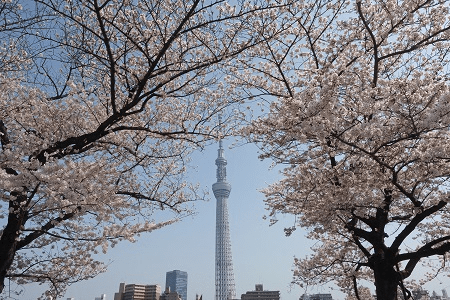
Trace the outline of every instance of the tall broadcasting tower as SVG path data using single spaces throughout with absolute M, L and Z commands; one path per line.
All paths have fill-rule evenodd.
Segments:
M 227 300 L 236 298 L 234 276 L 231 249 L 228 214 L 228 199 L 231 189 L 231 185 L 226 180 L 226 166 L 227 162 L 223 155 L 224 151 L 222 144 L 222 139 L 219 142 L 218 156 L 215 162 L 217 166 L 217 182 L 213 184 L 212 188 L 217 201 L 216 212 L 216 232 L 215 275 L 215 285 L 216 291 L 215 296 L 215 300 Z

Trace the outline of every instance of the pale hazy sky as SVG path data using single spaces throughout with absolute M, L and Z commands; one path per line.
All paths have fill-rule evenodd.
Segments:
M 215 210 L 215 200 L 210 187 L 216 181 L 215 174 L 216 169 L 217 145 L 212 145 L 203 152 L 195 154 L 192 164 L 196 166 L 198 170 L 191 172 L 190 179 L 210 191 L 210 201 L 195 203 L 197 216 L 187 218 L 180 222 L 140 237 L 136 243 L 123 242 L 101 257 L 105 261 L 111 261 L 108 271 L 93 279 L 72 285 L 62 299 L 72 297 L 78 300 L 91 300 L 105 293 L 108 300 L 112 300 L 120 282 L 143 284 L 158 284 L 164 289 L 166 272 L 177 269 L 188 272 L 188 300 L 194 300 L 196 294 L 203 294 L 203 300 L 214 300 Z M 230 229 L 237 298 L 242 294 L 255 288 L 255 284 L 262 283 L 265 290 L 280 290 L 282 300 L 297 300 L 305 291 L 297 286 L 291 287 L 293 256 L 303 257 L 310 252 L 309 247 L 314 243 L 304 238 L 304 231 L 297 229 L 290 238 L 284 236 L 283 228 L 292 226 L 294 221 L 293 216 L 278 216 L 279 223 L 269 227 L 269 221 L 262 218 L 266 213 L 263 196 L 258 190 L 279 178 L 278 171 L 269 171 L 270 161 L 260 161 L 257 157 L 257 149 L 252 144 L 228 149 L 231 142 L 227 140 L 224 144 L 227 162 L 227 179 L 232 187 L 229 203 Z M 25 292 L 18 299 L 35 299 L 41 295 L 42 287 L 34 285 L 25 287 Z M 444 276 L 433 284 L 425 286 L 430 292 L 434 289 L 441 295 L 440 289 L 450 286 L 450 280 Z M 334 298 L 338 300 L 345 299 L 342 294 L 327 287 L 318 287 L 314 289 L 309 289 L 307 293 L 332 293 Z

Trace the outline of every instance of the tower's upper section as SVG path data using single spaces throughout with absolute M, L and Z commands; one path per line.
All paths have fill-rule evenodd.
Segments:
M 215 161 L 216 167 L 217 165 L 217 170 L 216 174 L 217 182 L 226 182 L 226 168 L 227 162 L 225 158 L 224 157 L 224 151 L 222 143 L 222 140 L 220 140 L 219 143 L 218 156 L 216 160 Z
M 230 184 L 226 182 L 226 168 L 227 162 L 225 158 L 224 157 L 224 151 L 222 143 L 222 139 L 219 142 L 218 156 L 216 160 L 215 159 L 215 163 L 217 167 L 216 178 L 217 176 L 217 182 L 213 184 L 212 188 L 215 196 L 216 198 L 223 197 L 228 197 L 230 193 L 231 189 L 231 185 Z

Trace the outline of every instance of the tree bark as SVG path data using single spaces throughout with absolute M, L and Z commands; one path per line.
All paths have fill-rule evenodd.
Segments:
M 372 258 L 372 267 L 374 274 L 377 300 L 397 300 L 397 291 L 399 280 L 399 273 L 395 269 L 395 263 L 392 255 L 383 252 L 376 254 Z
M 10 268 L 14 260 L 15 255 L 18 247 L 18 237 L 22 226 L 26 220 L 26 211 L 21 208 L 19 203 L 27 198 L 20 193 L 14 201 L 10 201 L 9 205 L 10 211 L 8 217 L 8 222 L 3 231 L 1 235 L 0 242 L 0 293 L 4 290 L 5 284 L 5 279 Z
M 16 244 L 14 235 L 8 234 L 3 234 L 0 243 L 0 293 L 2 293 L 4 289 L 5 285 L 5 278 L 7 277 L 7 273 L 13 262 L 15 254 L 15 244 Z
M 4 230 L 0 240 L 0 294 L 3 290 L 5 285 L 5 278 L 7 277 L 7 273 L 11 266 L 15 256 L 17 243 L 16 236 L 17 236 L 16 232 L 17 226 L 16 228 L 17 221 L 14 221 L 15 224 L 8 223 Z

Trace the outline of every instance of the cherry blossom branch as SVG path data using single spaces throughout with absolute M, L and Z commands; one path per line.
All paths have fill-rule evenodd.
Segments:
M 430 207 L 415 215 L 414 217 L 397 236 L 392 243 L 390 248 L 397 252 L 400 246 L 404 241 L 417 227 L 417 225 L 421 223 L 424 219 L 438 211 L 447 205 L 447 201 L 440 201 L 439 203 Z
M 356 275 L 352 275 L 352 279 L 355 295 L 355 296 L 357 300 L 361 300 L 359 294 L 357 284 L 357 279 Z
M 359 16 L 363 23 L 365 28 L 369 35 L 371 39 L 373 47 L 373 53 L 374 59 L 373 72 L 372 87 L 376 87 L 377 86 L 379 66 L 378 47 L 378 45 L 375 36 L 363 14 L 361 7 L 361 0 L 356 0 L 357 9 Z
M 63 221 L 68 220 L 72 218 L 81 211 L 82 207 L 78 206 L 76 209 L 69 213 L 66 213 L 61 216 L 58 217 L 51 220 L 50 220 L 37 231 L 35 231 L 29 234 L 20 240 L 17 244 L 17 249 L 20 249 L 26 246 L 41 236 L 48 233 L 49 231 L 50 230 L 54 228 Z
M 398 262 L 402 261 L 409 260 L 404 269 L 401 273 L 404 279 L 410 276 L 415 268 L 418 262 L 423 258 L 438 255 L 444 255 L 450 251 L 450 242 L 443 243 L 450 240 L 450 236 L 445 236 L 424 245 L 417 250 L 413 252 L 399 254 L 397 258 Z M 431 247 L 439 243 L 442 243 L 439 247 L 433 248 Z
M 107 53 L 109 62 L 109 68 L 110 92 L 110 96 L 112 109 L 114 114 L 118 113 L 117 112 L 116 99 L 116 94 L 115 90 L 116 86 L 116 75 L 115 60 L 112 52 L 109 38 L 106 31 L 104 21 L 103 23 L 103 18 L 100 13 L 101 9 L 98 5 L 98 0 L 93 0 L 94 8 L 102 35 L 102 40 L 106 48 Z

